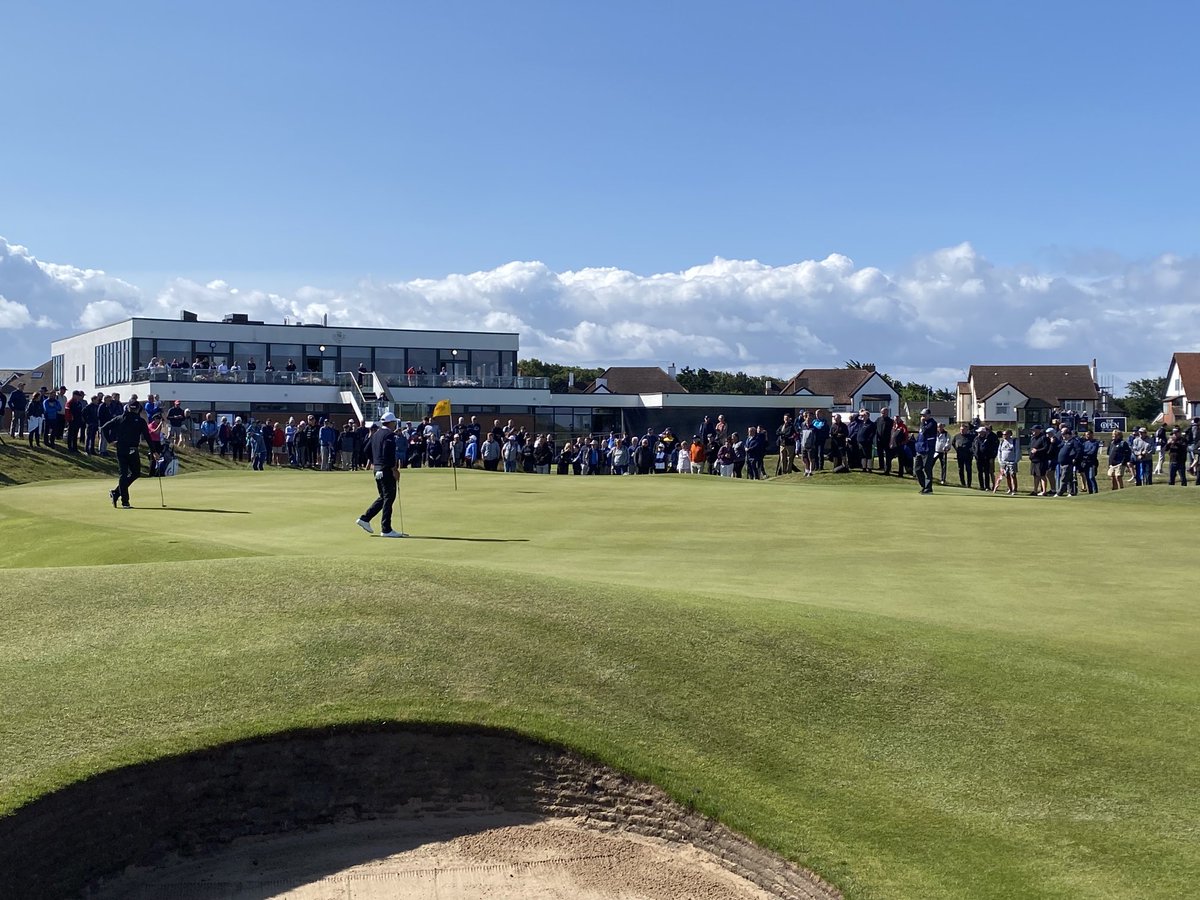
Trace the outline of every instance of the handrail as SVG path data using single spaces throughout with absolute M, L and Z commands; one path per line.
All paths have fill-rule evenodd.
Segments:
M 200 368 L 137 367 L 131 373 L 130 382 L 150 382 L 318 386 L 338 386 L 339 382 L 318 372 L 258 371 L 253 373 L 242 371 L 223 373 L 216 369 Z M 372 372 L 375 383 L 389 389 L 400 389 L 405 387 L 451 389 L 466 388 L 549 390 L 549 378 L 529 376 L 500 376 L 454 377 L 435 374 L 414 375 Z

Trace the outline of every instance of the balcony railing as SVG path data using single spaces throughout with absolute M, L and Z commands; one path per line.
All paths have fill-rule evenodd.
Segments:
M 261 371 L 250 372 L 242 371 L 221 372 L 217 369 L 148 367 L 134 369 L 132 381 L 141 381 L 181 383 L 245 384 L 266 384 L 334 386 L 338 383 L 336 377 L 326 377 L 317 372 Z
M 389 388 L 403 388 L 407 387 L 422 388 L 471 388 L 549 390 L 549 379 L 545 377 L 517 376 L 462 376 L 431 374 L 416 375 L 379 373 Z
M 133 371 L 131 380 L 135 382 L 147 381 L 152 382 L 231 384 L 326 386 L 339 386 L 343 377 L 354 377 L 354 373 L 325 376 L 318 372 L 258 371 L 253 372 L 239 371 L 222 372 L 217 369 L 195 368 L 141 367 Z M 549 379 L 545 377 L 519 376 L 480 376 L 476 377 L 432 374 L 396 374 L 378 373 L 389 388 L 467 388 L 549 390 Z

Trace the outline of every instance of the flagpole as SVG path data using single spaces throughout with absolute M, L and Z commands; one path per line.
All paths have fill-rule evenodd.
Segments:
M 457 491 L 457 470 L 458 466 L 453 458 L 453 453 L 451 453 L 454 485 L 454 490 Z M 449 416 L 448 428 L 453 429 L 453 422 L 452 409 L 449 400 L 447 400 L 447 409 Z M 451 447 L 453 447 L 454 439 L 452 436 Z M 464 446 L 464 458 L 465 456 L 465 444 Z

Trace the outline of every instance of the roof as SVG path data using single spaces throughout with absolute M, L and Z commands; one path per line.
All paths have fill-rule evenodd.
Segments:
M 584 389 L 584 393 L 608 392 L 614 394 L 687 393 L 685 389 L 661 367 L 610 367 L 595 381 Z
M 7 393 L 14 389 L 18 383 L 24 382 L 26 386 L 26 393 L 31 392 L 43 386 L 50 387 L 53 369 L 52 362 L 48 361 L 39 366 L 17 369 L 5 368 L 0 370 L 0 388 Z M 41 378 L 35 378 L 31 376 L 35 372 L 41 372 Z
M 973 384 L 976 399 L 985 398 L 1007 382 L 1028 398 L 1044 401 L 1052 406 L 1061 406 L 1065 400 L 1099 400 L 1099 393 L 1088 365 L 1001 366 L 989 365 L 972 365 L 967 376 Z
M 933 418 L 953 420 L 956 414 L 956 404 L 952 401 L 928 400 L 930 401 L 905 401 L 903 405 L 907 416 L 919 415 L 921 409 L 929 408 Z
M 991 391 L 979 399 L 987 400 L 1005 388 L 1011 388 L 1028 400 L 1030 396 L 1010 382 L 1006 381 L 996 385 Z
M 840 368 L 842 369 L 803 369 L 781 389 L 781 394 L 796 394 L 804 390 L 817 395 L 830 395 L 836 405 L 851 404 L 854 394 L 872 377 L 878 373 L 873 369 Z
M 1172 358 L 1172 364 L 1178 367 L 1182 385 L 1182 394 L 1191 399 L 1200 399 L 1200 352 L 1176 352 Z M 1167 389 L 1168 397 L 1178 396 L 1168 384 Z

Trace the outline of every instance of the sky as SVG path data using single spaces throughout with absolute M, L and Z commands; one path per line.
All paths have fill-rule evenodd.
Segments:
M 789 377 L 800 369 L 869 360 L 894 376 L 951 388 L 971 364 L 1098 363 L 1102 377 L 1115 382 L 1165 373 L 1172 351 L 1200 349 L 1200 178 L 1197 174 L 1200 6 L 1181 3 L 782 3 L 354 2 L 66 3 L 0 4 L 0 78 L 6 87 L 0 143 L 0 367 L 44 363 L 52 339 L 132 315 L 176 317 L 182 307 L 216 319 L 231 311 L 357 325 L 520 331 L 521 356 L 584 366 L 673 364 Z

